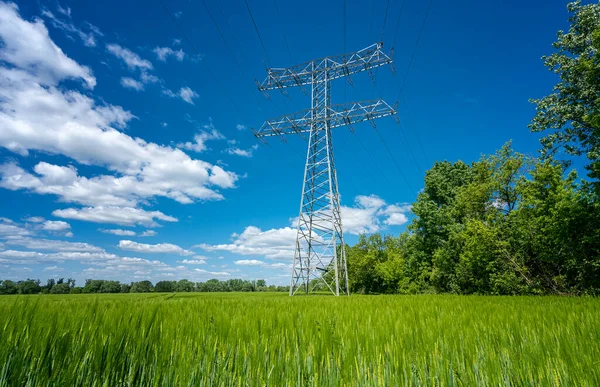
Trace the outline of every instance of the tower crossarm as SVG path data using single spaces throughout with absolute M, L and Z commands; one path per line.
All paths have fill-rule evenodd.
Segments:
M 376 43 L 357 52 L 335 56 L 327 57 L 286 68 L 271 68 L 267 69 L 267 78 L 258 86 L 261 91 L 299 86 L 312 84 L 316 82 L 325 82 L 324 78 L 318 76 L 318 73 L 328 72 L 328 81 L 393 63 L 391 57 L 386 54 L 382 51 L 382 43 Z
M 351 125 L 365 121 L 396 114 L 397 110 L 382 100 L 372 100 L 343 104 L 331 105 L 328 109 L 329 114 L 322 114 L 314 118 L 311 109 L 301 111 L 296 113 L 275 118 L 266 121 L 259 130 L 255 132 L 255 136 L 260 138 L 263 137 L 308 133 L 311 129 L 311 125 L 320 121 L 328 121 L 330 129 L 346 125 Z

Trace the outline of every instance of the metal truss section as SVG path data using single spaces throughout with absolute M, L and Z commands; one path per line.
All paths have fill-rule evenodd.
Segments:
M 317 82 L 323 82 L 322 73 L 327 72 L 329 81 L 361 72 L 392 63 L 392 58 L 382 51 L 383 43 L 376 43 L 357 52 L 335 56 L 327 57 L 305 63 L 287 68 L 273 68 L 267 69 L 268 76 L 263 83 L 258 86 L 261 91 L 314 84 L 317 77 Z
M 268 69 L 268 78 L 258 89 L 262 91 L 293 86 L 312 85 L 311 109 L 266 121 L 260 129 L 254 132 L 255 136 L 264 141 L 265 137 L 293 134 L 308 136 L 308 148 L 303 183 L 297 234 L 290 288 L 290 297 L 299 292 L 309 293 L 318 290 L 326 290 L 337 296 L 341 294 L 349 295 L 348 275 L 337 176 L 333 153 L 331 128 L 347 126 L 368 120 L 374 124 L 374 119 L 397 114 L 397 110 L 382 100 L 369 101 L 338 105 L 331 105 L 331 80 L 391 63 L 391 58 L 381 51 L 382 44 L 378 43 L 354 53 L 320 59 L 286 69 Z
M 326 108 L 329 113 L 318 118 L 326 120 L 330 129 L 346 125 L 350 126 L 367 120 L 372 121 L 375 119 L 396 114 L 398 110 L 382 100 L 374 100 L 372 101 L 364 101 L 345 104 L 337 104 Z M 313 119 L 312 109 L 302 111 L 267 120 L 255 134 L 262 137 L 267 137 L 291 134 L 300 134 L 310 132 Z

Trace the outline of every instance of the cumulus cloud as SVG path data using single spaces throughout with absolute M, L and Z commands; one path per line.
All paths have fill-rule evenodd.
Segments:
M 157 56 L 159 60 L 164 61 L 166 61 L 169 56 L 174 56 L 177 60 L 181 62 L 184 58 L 185 54 L 182 49 L 176 50 L 171 49 L 173 48 L 167 47 L 156 47 L 153 51 Z
M 379 213 L 380 214 L 388 217 L 384 220 L 384 224 L 389 225 L 402 225 L 408 222 L 408 218 L 407 214 L 411 211 L 412 207 L 406 204 L 404 205 L 390 205 L 381 210 Z
M 176 218 L 166 215 L 159 211 L 147 211 L 139 208 L 123 207 L 99 206 L 97 207 L 88 207 L 79 209 L 73 208 L 62 209 L 53 211 L 53 215 L 57 217 L 100 223 L 117 224 L 126 226 L 143 225 L 150 227 L 154 227 L 158 225 L 155 220 L 160 220 L 170 222 L 177 222 Z
M 4 243 L 7 245 L 24 247 L 31 250 L 42 250 L 66 252 L 104 252 L 102 248 L 87 243 L 79 242 L 70 242 L 58 240 L 44 239 L 37 239 L 30 237 L 23 237 L 21 238 L 7 239 Z
M 42 217 L 36 216 L 32 217 L 30 217 L 25 219 L 25 221 L 35 223 L 41 223 L 45 221 L 46 220 Z
M 234 264 L 242 266 L 261 266 L 265 265 L 265 262 L 263 261 L 253 259 L 251 260 L 240 260 L 234 261 Z
M 42 230 L 51 231 L 62 231 L 69 230 L 71 227 L 69 223 L 62 221 L 51 221 L 49 220 L 42 223 L 41 228 Z
M 244 157 L 248 157 L 248 158 L 253 156 L 253 151 L 257 149 L 258 149 L 258 145 L 253 145 L 251 148 L 247 149 L 242 149 L 238 147 L 230 147 L 224 151 L 231 155 L 236 155 Z
M 194 104 L 193 99 L 198 97 L 198 94 L 190 88 L 188 87 L 182 87 L 179 91 L 179 96 L 186 102 L 193 105 Z
M 64 269 L 57 266 L 48 266 L 43 269 L 44 272 L 52 271 L 53 272 L 60 272 L 64 271 Z
M 2 67 L 0 71 L 0 100 L 2 100 L 9 91 L 1 92 L 3 88 L 19 86 L 20 80 L 24 78 L 29 78 L 26 73 L 35 73 L 38 84 L 46 86 L 54 86 L 64 79 L 82 79 L 89 88 L 93 88 L 96 84 L 96 80 L 88 67 L 82 66 L 64 54 L 62 50 L 50 39 L 47 29 L 41 19 L 36 19 L 31 22 L 22 19 L 18 13 L 18 6 L 13 3 L 6 3 L 0 2 L 0 39 L 2 43 L 2 50 L 0 50 L 0 60 L 7 62 L 12 67 Z M 5 125 L 1 125 L 5 132 Z
M 151 70 L 153 67 L 151 63 L 147 60 L 143 59 L 138 55 L 130 50 L 121 46 L 117 44 L 107 44 L 106 48 L 108 52 L 120 59 L 125 63 L 128 68 L 132 70 L 136 69 L 147 70 Z
M 232 275 L 228 272 L 215 272 L 209 271 L 202 269 L 194 269 L 195 272 L 199 273 L 206 274 L 217 277 L 227 277 Z
M 401 225 L 408 222 L 408 218 L 406 214 L 410 211 L 410 205 L 389 205 L 382 199 L 375 195 L 366 196 L 360 195 L 355 198 L 354 207 L 341 206 L 341 209 L 344 231 L 356 235 L 363 233 L 372 233 L 380 231 L 382 227 L 382 223 L 389 226 L 396 225 Z
M 263 256 L 269 258 L 292 258 L 294 253 L 294 247 L 296 239 L 296 230 L 289 227 L 264 231 L 254 226 L 249 226 L 240 234 L 234 234 L 232 237 L 234 238 L 233 243 L 212 245 L 206 244 L 200 244 L 197 246 L 207 251 L 228 251 L 242 255 L 248 255 Z
M 172 98 L 180 98 L 184 101 L 190 104 L 194 105 L 194 101 L 193 100 L 199 96 L 195 91 L 188 87 L 181 87 L 178 92 L 174 92 L 171 90 L 167 89 L 163 89 L 163 94 L 164 94 Z
M 89 47 L 94 47 L 97 45 L 96 38 L 103 35 L 98 28 L 88 23 L 85 23 L 89 30 L 88 32 L 76 27 L 72 22 L 63 20 L 56 16 L 50 10 L 43 10 L 42 15 L 49 19 L 53 26 L 65 32 L 65 34 L 71 38 L 75 35 L 81 39 L 84 44 Z M 68 13 L 58 4 L 58 11 L 70 19 L 70 8 L 67 8 L 69 11 Z
M 221 194 L 207 187 L 195 186 L 185 181 L 177 182 L 176 174 L 170 175 L 171 181 L 159 181 L 153 177 L 140 181 L 138 177 L 126 175 L 119 177 L 104 175 L 89 178 L 78 175 L 77 170 L 73 167 L 64 167 L 41 162 L 34 167 L 35 175 L 26 171 L 14 163 L 0 165 L 0 187 L 12 190 L 27 190 L 42 194 L 49 194 L 58 195 L 62 201 L 95 206 L 103 205 L 108 206 L 134 206 L 140 201 L 153 196 L 164 196 L 185 204 L 192 203 L 193 199 L 204 200 L 219 200 L 223 198 Z M 239 176 L 223 170 L 220 166 L 212 165 L 206 170 L 207 178 L 205 184 L 225 188 L 233 188 Z M 161 166 L 163 170 L 170 166 Z M 57 175 L 62 175 L 59 180 Z
M 128 77 L 122 77 L 120 81 L 121 85 L 126 88 L 132 89 L 138 91 L 144 90 L 144 84 L 132 78 Z
M 204 151 L 208 149 L 206 143 L 207 141 L 218 140 L 224 140 L 225 138 L 214 126 L 212 122 L 208 124 L 203 125 L 203 130 L 202 130 L 195 134 L 193 142 L 188 142 L 176 144 L 178 148 L 180 148 L 196 152 L 200 152 Z
M 137 233 L 131 230 L 115 229 L 99 229 L 97 230 L 103 233 L 116 235 L 121 236 L 135 236 L 136 234 Z
M 183 259 L 185 260 L 177 261 L 177 263 L 178 263 L 190 265 L 197 265 L 206 264 L 206 260 L 202 259 L 191 259 L 193 260 Z
M 30 150 L 63 155 L 83 164 L 102 166 L 119 176 L 103 175 L 89 179 L 79 176 L 74 180 L 74 168 L 40 163 L 35 171 L 38 175 L 25 171 L 12 161 L 2 167 L 2 185 L 9 189 L 27 189 L 35 192 L 71 196 L 70 192 L 79 192 L 79 182 L 87 189 L 93 188 L 96 192 L 86 192 L 87 198 L 60 198 L 86 205 L 133 205 L 129 197 L 133 196 L 147 199 L 153 196 L 165 196 L 183 203 L 191 203 L 197 200 L 220 200 L 223 196 L 212 187 L 214 182 L 224 181 L 218 176 L 212 176 L 213 166 L 209 163 L 191 158 L 180 150 L 147 142 L 139 138 L 133 138 L 121 131 L 134 116 L 120 107 L 106 104 L 99 105 L 89 96 L 74 90 L 64 90 L 56 86 L 65 79 L 82 80 L 90 89 L 97 83 L 90 70 L 67 57 L 48 36 L 48 32 L 41 20 L 29 22 L 21 18 L 15 5 L 0 3 L 0 10 L 0 59 L 7 66 L 0 66 L 0 145 L 25 157 Z M 114 52 L 129 60 L 131 66 L 145 68 L 149 67 L 118 47 L 112 46 Z M 108 202 L 103 194 L 106 190 L 117 193 L 121 201 Z M 46 181 L 58 171 L 65 174 L 61 180 Z M 227 171 L 228 180 L 237 180 L 237 174 Z M 95 196 L 100 198 L 98 203 L 93 203 Z M 118 188 L 123 184 L 130 190 Z M 234 186 L 227 181 L 226 187 Z M 113 200 L 115 195 L 108 195 Z M 52 188 L 44 188 L 50 184 Z
M 288 227 L 263 231 L 255 226 L 249 226 L 240 234 L 232 234 L 232 243 L 224 244 L 209 244 L 203 243 L 196 246 L 207 251 L 228 251 L 238 255 L 263 257 L 268 258 L 293 258 L 296 241 L 296 226 L 299 218 L 291 219 L 292 227 Z M 410 205 L 389 205 L 382 199 L 376 195 L 364 196 L 356 196 L 353 207 L 341 207 L 344 231 L 353 234 L 378 232 L 384 225 L 400 225 L 408 222 L 407 215 L 411 209 Z M 250 266 L 275 267 L 263 261 L 255 259 L 234 261 L 235 265 Z
M 4 218 L 0 220 L 0 239 L 7 239 L 22 238 L 20 237 L 31 235 L 30 231 L 20 226 L 15 224 L 11 221 Z
M 184 249 L 179 246 L 172 244 L 167 243 L 153 244 L 155 245 L 134 242 L 129 240 L 120 240 L 118 247 L 123 250 L 133 251 L 137 252 L 146 253 L 157 253 L 176 254 L 184 256 L 194 255 L 194 252 L 189 250 Z

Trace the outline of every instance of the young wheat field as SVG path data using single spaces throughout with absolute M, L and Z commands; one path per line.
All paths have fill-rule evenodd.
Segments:
M 235 294 L 175 294 L 0 296 L 0 386 L 373 386 L 413 385 L 470 386 L 527 385 L 600 386 L 600 300 L 592 298 L 439 296 L 359 296 L 343 297 L 317 296 L 291 297 L 275 293 Z

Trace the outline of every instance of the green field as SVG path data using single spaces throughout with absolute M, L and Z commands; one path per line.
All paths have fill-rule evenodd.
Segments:
M 600 386 L 600 300 L 592 298 L 442 296 L 358 296 L 336 298 L 327 296 L 290 297 L 276 293 L 187 294 L 24 296 L 0 296 L 0 386 L 119 386 L 124 385 L 187 386 L 263 386 L 458 385 L 553 385 Z

